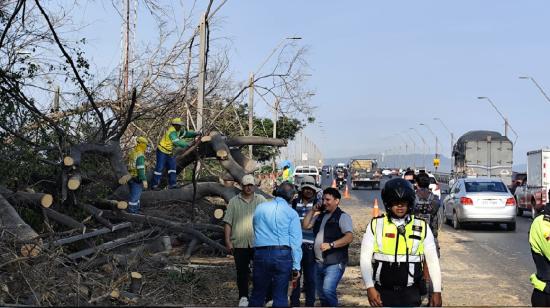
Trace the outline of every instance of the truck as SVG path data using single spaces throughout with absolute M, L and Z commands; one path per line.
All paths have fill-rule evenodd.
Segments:
M 538 150 L 527 152 L 527 177 L 515 190 L 514 195 L 517 205 L 517 215 L 522 216 L 524 211 L 530 211 L 533 218 L 537 215 L 547 201 L 548 191 L 550 187 L 550 149 L 542 149 Z
M 500 178 L 507 186 L 511 186 L 512 178 L 513 150 L 513 144 L 508 138 L 495 131 L 477 130 L 467 132 L 459 138 L 453 147 L 454 165 L 454 173 L 456 177 L 493 177 Z
M 378 164 L 376 159 L 354 159 L 350 161 L 351 186 L 353 190 L 365 187 L 365 188 L 370 187 L 373 189 L 380 189 L 380 184 L 381 174 L 378 170 Z

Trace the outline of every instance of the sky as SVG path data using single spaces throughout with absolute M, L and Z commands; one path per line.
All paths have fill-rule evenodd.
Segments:
M 306 86 L 316 93 L 311 102 L 317 107 L 314 114 L 318 123 L 306 127 L 305 134 L 318 145 L 325 157 L 342 157 L 386 151 L 405 144 L 397 135 L 406 132 L 410 137 L 403 135 L 410 149 L 413 137 L 418 153 L 422 144 L 417 134 L 408 128 L 415 127 L 434 152 L 434 137 L 421 123 L 428 124 L 441 141 L 440 152 L 450 156 L 450 135 L 434 117 L 441 118 L 457 138 L 470 130 L 493 130 L 504 133 L 504 122 L 487 101 L 476 99 L 480 96 L 490 97 L 519 135 L 514 150 L 514 164 L 525 163 L 527 151 L 550 145 L 547 126 L 550 113 L 550 105 L 530 80 L 519 80 L 518 76 L 532 76 L 544 88 L 550 91 L 550 2 L 543 0 L 471 0 L 449 1 L 424 0 L 412 1 L 367 1 L 229 0 L 218 13 L 216 26 L 211 35 L 229 46 L 231 76 L 236 80 L 246 80 L 249 73 L 257 68 L 282 38 L 292 36 L 303 37 L 297 44 L 308 48 L 307 58 L 310 76 Z M 87 54 L 92 57 L 98 69 L 108 71 L 115 68 L 120 58 L 120 18 L 113 14 L 110 1 L 93 1 L 74 9 L 75 22 L 88 24 L 80 33 L 88 38 Z M 137 43 L 144 44 L 155 36 L 150 18 L 139 9 Z M 205 7 L 207 1 L 182 1 L 183 9 L 187 15 L 195 3 L 195 19 Z M 512 142 L 516 137 L 511 133 Z

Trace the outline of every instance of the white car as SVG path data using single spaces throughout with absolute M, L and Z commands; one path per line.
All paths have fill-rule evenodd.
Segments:
M 515 199 L 501 179 L 497 178 L 462 178 L 457 180 L 451 188 L 450 193 L 444 200 L 444 213 L 445 219 L 448 223 L 450 222 L 455 229 L 461 228 L 462 223 L 484 223 L 489 222 L 497 224 L 505 223 L 508 231 L 515 231 L 516 227 L 516 204 Z
M 321 178 L 319 170 L 316 166 L 297 166 L 294 171 L 294 184 L 296 185 L 300 185 L 302 178 L 307 175 L 312 176 L 315 180 L 316 186 L 320 187 L 321 183 Z

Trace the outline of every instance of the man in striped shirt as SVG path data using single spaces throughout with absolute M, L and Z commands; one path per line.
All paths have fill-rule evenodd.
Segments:
M 305 306 L 309 307 L 313 307 L 315 303 L 315 292 L 316 288 L 315 284 L 316 272 L 316 267 L 314 247 L 314 243 L 315 237 L 312 229 L 302 229 L 302 258 L 301 262 L 302 272 L 304 278 L 305 300 Z M 315 179 L 311 176 L 306 176 L 302 179 L 299 191 L 299 195 L 292 202 L 292 206 L 297 212 L 302 222 L 308 212 L 312 210 L 313 206 L 322 202 L 322 200 L 318 198 L 317 193 L 318 188 L 315 185 Z M 298 279 L 296 286 L 293 290 L 290 298 L 292 307 L 299 307 L 301 290 L 300 279 Z

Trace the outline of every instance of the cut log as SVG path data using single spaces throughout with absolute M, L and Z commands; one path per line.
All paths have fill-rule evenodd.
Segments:
M 214 218 L 220 220 L 223 218 L 224 214 L 224 213 L 223 209 L 216 209 L 214 212 Z
M 231 154 L 234 160 L 244 169 L 245 173 L 249 174 L 254 172 L 258 167 L 258 166 L 255 160 L 250 159 L 244 155 L 242 153 L 239 149 L 231 149 Z
M 139 232 L 130 235 L 126 237 L 117 239 L 100 245 L 79 251 L 69 255 L 68 257 L 73 260 L 75 260 L 91 254 L 105 250 L 110 250 L 115 248 L 129 243 L 130 242 L 140 239 L 149 235 L 158 230 L 154 227 L 153 229 L 149 229 Z
M 220 159 L 224 160 L 227 159 L 228 155 L 227 151 L 222 149 L 216 151 L 216 156 Z
M 78 189 L 79 188 L 82 181 L 82 178 L 80 173 L 77 173 L 73 175 L 68 179 L 67 185 L 68 189 L 73 191 Z
M 98 199 L 92 202 L 97 206 L 108 208 L 114 210 L 122 210 L 127 209 L 128 205 L 127 201 L 119 200 Z
M 3 195 L 0 195 L 0 230 L 3 230 L 0 233 L 0 239 L 11 240 L 23 240 L 23 241 L 35 239 L 39 236 L 37 232 L 30 227 L 19 215 L 17 212 Z
M 86 227 L 85 225 L 77 221 L 71 217 L 67 215 L 58 212 L 52 209 L 48 208 L 44 208 L 45 211 L 44 211 L 49 219 L 53 220 L 63 225 L 71 228 L 80 229 L 84 231 L 85 231 Z
M 233 158 L 230 154 L 230 150 L 221 134 L 215 132 L 211 132 L 212 139 L 210 143 L 214 151 L 218 154 L 219 151 L 223 151 L 227 154 L 226 158 L 220 161 L 221 165 L 232 175 L 232 177 L 240 183 L 244 175 L 246 174 L 244 170 Z
M 37 244 L 25 244 L 21 246 L 20 252 L 23 257 L 35 257 L 39 255 L 42 250 L 41 245 Z
M 16 205 L 39 205 L 43 207 L 48 208 L 53 204 L 53 196 L 49 194 L 28 192 L 19 191 L 15 192 L 0 186 L 0 194 L 4 195 L 4 196 L 11 204 Z
M 64 157 L 63 162 L 64 166 L 69 167 L 70 167 L 74 165 L 74 159 L 72 158 L 73 157 L 68 156 Z
M 125 175 L 120 178 L 119 177 L 118 183 L 121 185 L 127 184 L 132 178 L 133 177 L 129 174 L 127 174 Z
M 135 294 L 139 294 L 141 293 L 142 283 L 142 275 L 138 272 L 131 272 L 130 276 L 131 280 L 130 287 L 130 292 Z

